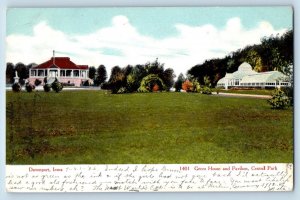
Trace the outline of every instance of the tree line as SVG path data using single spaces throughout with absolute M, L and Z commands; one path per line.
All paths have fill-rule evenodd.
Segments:
M 122 68 L 118 66 L 113 67 L 111 70 L 111 74 L 108 81 L 106 81 L 107 77 L 107 73 L 105 65 L 99 65 L 97 69 L 93 66 L 89 67 L 89 71 L 88 76 L 94 82 L 87 81 L 82 85 L 88 85 L 99 86 L 103 89 L 111 90 L 113 94 L 114 93 L 122 93 L 141 92 L 164 91 L 169 91 L 172 86 L 173 88 L 175 75 L 174 70 L 170 68 L 164 69 L 164 64 L 160 63 L 157 58 L 154 62 L 148 62 L 144 64 L 138 64 L 134 66 L 128 65 Z M 15 66 L 13 63 L 7 63 L 6 74 L 6 83 L 11 85 L 14 81 L 15 73 L 16 71 L 20 79 L 20 84 L 24 86 L 26 78 L 29 78 L 29 69 L 37 65 L 34 63 L 27 65 L 18 62 Z
M 112 68 L 110 77 L 108 82 L 104 83 L 102 87 L 104 89 L 108 89 L 112 91 L 112 93 L 123 93 L 142 92 L 165 91 L 169 91 L 174 84 L 174 79 L 175 77 L 174 70 L 170 68 L 164 69 L 164 64 L 158 62 L 158 58 L 153 62 L 148 62 L 142 65 L 140 64 L 134 66 L 128 65 L 123 68 L 116 66 Z
M 248 62 L 252 66 L 254 71 L 260 72 L 271 71 L 276 70 L 288 75 L 292 69 L 290 68 L 293 64 L 293 30 L 290 30 L 282 35 L 272 35 L 269 37 L 265 37 L 261 39 L 261 44 L 253 45 L 246 46 L 245 48 L 232 52 L 228 55 L 223 58 L 217 58 L 206 60 L 201 64 L 198 64 L 194 66 L 187 71 L 187 75 L 190 79 L 195 78 L 201 85 L 205 85 L 205 77 L 209 78 L 210 82 L 213 87 L 217 84 L 218 80 L 225 76 L 226 73 L 230 73 L 234 72 L 238 69 L 239 65 L 244 62 Z
M 146 64 L 128 65 L 122 68 L 118 66 L 113 67 L 108 81 L 106 81 L 107 77 L 106 69 L 104 65 L 99 65 L 97 69 L 93 66 L 89 67 L 89 78 L 93 80 L 93 85 L 102 87 L 104 89 L 108 89 L 115 93 L 145 92 L 158 91 L 168 91 L 174 86 L 176 91 L 180 91 L 183 86 L 189 91 L 199 91 L 199 86 L 213 87 L 217 85 L 218 80 L 225 76 L 226 73 L 231 73 L 237 70 L 239 65 L 244 62 L 248 62 L 252 66 L 255 71 L 260 72 L 276 70 L 283 72 L 285 74 L 290 75 L 293 62 L 293 31 L 291 29 L 282 35 L 273 35 L 261 39 L 261 44 L 255 45 L 250 45 L 231 53 L 223 58 L 217 58 L 206 60 L 201 64 L 198 64 L 190 68 L 187 72 L 186 77 L 181 73 L 174 83 L 175 74 L 172 68 L 164 69 L 164 64 L 158 62 L 158 58 L 153 62 L 147 62 Z M 29 69 L 37 65 L 34 63 L 27 65 L 20 63 L 15 64 L 7 63 L 6 74 L 6 83 L 13 83 L 15 74 L 16 70 L 22 85 L 25 81 L 29 76 Z M 90 85 L 90 81 L 83 84 Z

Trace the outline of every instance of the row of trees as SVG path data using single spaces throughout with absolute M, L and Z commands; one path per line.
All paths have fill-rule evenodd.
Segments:
M 93 80 L 94 87 L 95 86 L 100 86 L 105 82 L 107 78 L 107 74 L 106 67 L 103 65 L 99 65 L 97 69 L 93 66 L 89 67 L 89 78 Z
M 248 62 L 252 66 L 255 71 L 260 72 L 276 70 L 283 72 L 285 74 L 289 75 L 293 61 L 293 31 L 291 30 L 280 36 L 278 35 L 269 37 L 265 37 L 261 39 L 261 44 L 248 46 L 244 48 L 231 53 L 223 58 L 219 58 L 207 60 L 203 63 L 194 66 L 187 71 L 188 76 L 195 78 L 199 81 L 200 84 L 204 84 L 204 77 L 208 76 L 211 83 L 213 87 L 217 84 L 218 80 L 225 76 L 226 72 L 231 73 L 237 70 L 239 65 L 244 62 Z
M 164 69 L 164 64 L 158 62 L 158 58 L 153 62 L 149 62 L 143 65 L 138 64 L 134 66 L 130 65 L 123 68 L 121 68 L 118 66 L 113 67 L 111 71 L 111 75 L 107 83 L 103 84 L 103 89 L 108 89 L 112 91 L 112 93 L 122 93 L 141 92 L 164 91 L 169 91 L 174 84 L 174 80 L 175 76 L 173 69 L 170 68 Z
M 157 59 L 153 62 L 135 66 L 129 65 L 123 68 L 116 66 L 112 68 L 111 75 L 108 81 L 106 83 L 107 75 L 105 66 L 101 64 L 98 68 L 92 67 L 89 68 L 89 78 L 93 80 L 95 86 L 100 86 L 104 89 L 110 89 L 114 93 L 134 92 L 136 91 L 143 92 L 159 90 L 160 91 L 164 90 L 169 91 L 171 87 L 175 87 L 176 92 L 182 90 L 182 84 L 187 80 L 197 85 L 195 81 L 202 86 L 214 87 L 218 81 L 220 79 L 225 76 L 226 72 L 232 73 L 237 70 L 238 66 L 243 62 L 247 62 L 252 66 L 255 71 L 259 72 L 277 70 L 289 75 L 290 75 L 291 71 L 290 67 L 293 62 L 293 31 L 291 30 L 280 36 L 279 35 L 262 38 L 261 44 L 248 46 L 231 53 L 223 58 L 212 59 L 208 60 L 201 64 L 196 65 L 189 69 L 187 73 L 187 78 L 184 78 L 183 74 L 179 75 L 177 80 L 174 85 L 174 79 L 175 77 L 173 69 L 170 68 L 164 69 L 164 64 L 159 63 Z M 15 65 L 11 63 L 7 63 L 6 76 L 7 83 L 13 83 L 13 78 L 15 75 L 15 71 L 17 71 L 21 84 L 29 77 L 29 69 L 37 64 L 33 63 L 26 65 L 19 63 Z
M 8 84 L 12 84 L 14 82 L 15 72 L 16 70 L 20 80 L 20 82 L 23 86 L 25 83 L 25 81 L 28 77 L 29 79 L 29 69 L 37 65 L 38 64 L 32 63 L 26 65 L 20 62 L 15 65 L 12 63 L 8 62 L 6 65 L 6 83 Z

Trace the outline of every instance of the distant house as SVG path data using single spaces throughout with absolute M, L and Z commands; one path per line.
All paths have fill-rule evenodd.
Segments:
M 30 69 L 29 73 L 29 77 L 28 81 L 32 83 L 37 79 L 41 80 L 43 82 L 44 78 L 47 77 L 48 81 L 53 81 L 56 77 L 60 82 L 76 86 L 81 86 L 85 81 L 89 79 L 88 76 L 88 65 L 77 65 L 71 61 L 69 57 L 52 57 L 51 59 Z
M 226 73 L 225 77 L 221 78 L 217 83 L 217 87 L 223 87 L 226 89 L 235 87 L 248 88 L 269 88 L 282 87 L 286 87 L 291 85 L 291 83 L 287 81 L 287 76 L 280 72 L 276 71 L 260 72 L 261 73 L 256 72 L 252 69 L 251 65 L 245 62 L 239 66 L 239 67 L 237 71 L 233 73 Z

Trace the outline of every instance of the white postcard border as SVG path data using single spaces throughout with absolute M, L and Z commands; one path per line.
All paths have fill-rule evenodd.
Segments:
M 252 191 L 293 191 L 293 163 L 276 163 L 254 164 L 250 164 L 158 164 L 102 165 L 6 165 L 6 188 L 7 192 L 191 192 Z

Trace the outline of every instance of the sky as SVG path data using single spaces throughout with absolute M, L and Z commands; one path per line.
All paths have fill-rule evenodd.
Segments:
M 276 34 L 280 35 L 293 28 L 293 12 L 291 7 L 193 7 L 145 8 L 141 7 L 131 8 L 114 8 L 9 8 L 7 14 L 6 61 L 14 63 L 21 62 L 25 64 L 34 63 L 40 64 L 51 58 L 53 50 L 56 52 L 55 56 L 68 56 L 76 64 L 93 66 L 97 67 L 104 63 L 109 73 L 113 65 L 123 67 L 129 64 L 134 65 L 154 61 L 157 57 L 159 62 L 164 63 L 165 68 L 173 68 L 176 74 L 184 73 L 194 65 L 203 63 L 207 59 L 224 57 L 230 53 L 246 46 L 260 43 L 261 38 Z

